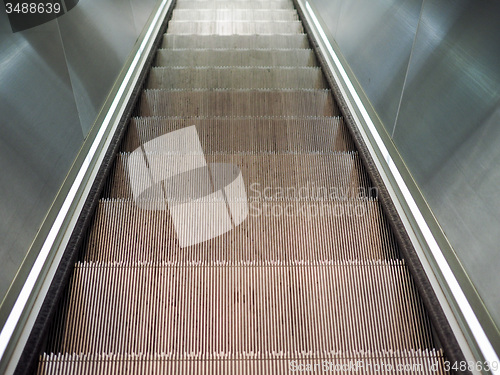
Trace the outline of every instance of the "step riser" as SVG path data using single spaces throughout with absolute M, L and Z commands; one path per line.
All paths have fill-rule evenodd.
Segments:
M 276 48 L 286 49 L 299 48 L 310 48 L 306 34 L 270 35 L 237 35 L 227 36 L 179 35 L 173 35 L 165 34 L 162 43 L 162 48 L 227 48 L 250 49 L 263 48 L 267 49 Z
M 205 21 L 170 21 L 168 25 L 167 34 L 177 35 L 184 34 L 213 35 L 231 35 L 278 34 L 303 34 L 302 24 L 298 21 L 294 21 L 290 22 L 286 21 L 267 22 L 263 21 L 259 22 L 235 22 L 219 21 L 215 22 Z
M 399 257 L 397 246 L 387 227 L 387 223 L 376 201 L 298 204 L 294 202 L 281 202 L 273 201 L 265 202 L 249 203 L 249 215 L 245 221 L 231 231 L 206 242 L 186 248 L 180 248 L 171 215 L 167 208 L 163 211 L 152 211 L 139 209 L 133 201 L 119 201 L 107 200 L 100 202 L 87 244 L 85 257 L 86 261 L 121 262 L 147 261 L 152 262 L 173 261 L 186 262 L 190 261 L 223 262 L 230 264 L 239 264 L 243 262 L 284 262 L 295 259 L 310 262 L 345 260 L 392 259 Z M 291 212 L 296 214 L 291 217 L 286 215 Z M 252 191 L 248 190 L 248 195 L 253 196 Z
M 126 369 L 127 374 L 187 374 L 191 375 L 220 374 L 288 374 L 292 371 L 308 368 L 317 372 L 333 373 L 336 369 L 347 369 L 341 372 L 361 372 L 366 375 L 409 374 L 411 372 L 403 370 L 396 372 L 388 370 L 389 366 L 393 368 L 412 368 L 411 373 L 415 375 L 442 375 L 450 373 L 444 370 L 445 366 L 442 353 L 433 351 L 406 351 L 395 355 L 375 353 L 371 355 L 352 353 L 346 353 L 342 355 L 325 355 L 313 358 L 285 360 L 277 356 L 271 359 L 254 359 L 254 356 L 248 355 L 236 360 L 223 360 L 221 355 L 213 355 L 210 360 L 202 362 L 206 357 L 198 356 L 186 356 L 186 359 L 174 359 L 168 355 L 152 357 L 142 356 L 100 355 L 73 355 L 43 356 L 40 369 L 38 375 L 66 373 L 70 369 L 74 375 L 103 374 L 122 374 Z M 382 371 L 381 363 L 385 366 Z
M 189 3 L 196 2 L 199 6 L 199 8 L 203 8 L 203 4 L 216 3 L 222 3 L 220 2 L 226 3 L 230 2 L 231 3 L 242 3 L 240 4 L 249 3 L 265 3 L 265 0 L 211 0 L 177 0 L 176 5 Z M 272 3 L 291 4 L 289 0 L 270 0 L 271 4 Z
M 303 352 L 326 352 L 330 351 L 427 349 L 433 344 L 425 329 L 427 325 L 406 268 L 395 261 L 387 264 L 340 265 L 314 267 L 294 266 L 290 267 L 258 266 L 229 267 L 225 266 L 134 266 L 76 265 L 66 318 L 60 316 L 67 331 L 58 346 L 65 352 L 74 353 L 259 353 L 263 356 L 274 353 L 284 353 L 285 358 L 295 358 Z
M 331 201 L 335 200 L 359 198 L 368 198 L 367 194 L 371 191 L 368 176 L 360 171 L 361 164 L 356 154 L 295 154 L 283 155 L 263 154 L 259 155 L 247 154 L 232 155 L 228 154 L 205 154 L 206 163 L 227 163 L 238 167 L 241 171 L 245 185 L 248 189 L 253 185 L 268 188 L 275 193 L 279 189 L 287 189 L 298 192 L 301 187 L 304 192 L 301 196 L 286 196 L 287 199 L 317 200 L 318 199 Z M 116 165 L 115 175 L 104 197 L 115 198 L 133 198 L 130 188 L 129 163 L 129 154 L 121 154 Z M 146 153 L 145 156 L 149 163 L 155 163 L 155 168 L 165 169 L 181 157 L 180 155 L 152 154 Z M 182 160 L 186 165 L 193 164 L 201 156 L 197 155 L 182 155 Z M 274 195 L 272 199 L 282 199 Z M 306 195 L 306 189 L 311 194 Z
M 214 66 L 267 67 L 274 66 L 291 67 L 313 67 L 318 65 L 312 50 L 303 49 L 287 50 L 250 50 L 210 49 L 190 50 L 188 49 L 176 50 L 163 49 L 158 51 L 155 63 L 155 66 L 174 67 L 187 67 L 191 66 L 208 67 Z
M 326 90 L 316 91 L 239 91 L 235 92 L 229 91 L 178 91 L 146 90 L 141 97 L 140 116 L 192 117 L 199 116 L 216 116 L 220 117 L 229 116 L 243 117 L 248 116 L 256 117 L 267 116 L 296 116 L 331 117 L 341 115 L 330 92 Z
M 296 118 L 292 119 L 266 118 L 253 119 L 249 118 L 208 118 L 204 119 L 196 118 L 185 119 L 153 117 L 133 118 L 130 122 L 127 135 L 122 146 L 122 151 L 133 151 L 145 143 L 159 136 L 190 126 L 195 126 L 203 149 L 206 153 L 314 153 L 320 152 L 327 153 L 342 151 L 354 151 L 354 146 L 348 131 L 341 118 Z
M 180 1 L 176 5 L 176 9 L 243 9 L 260 9 L 265 10 L 267 9 L 272 10 L 277 9 L 294 10 L 293 3 L 286 1 L 239 1 Z
M 171 19 L 173 21 L 298 21 L 298 16 L 296 10 L 227 10 L 223 9 L 213 10 L 182 10 L 174 10 Z
M 158 68 L 151 69 L 147 85 L 147 89 L 326 89 L 328 86 L 319 68 L 199 68 Z

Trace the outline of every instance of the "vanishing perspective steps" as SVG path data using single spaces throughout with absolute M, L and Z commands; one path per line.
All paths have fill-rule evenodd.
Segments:
M 444 358 L 421 299 L 379 203 L 377 192 L 366 172 L 291 0 L 178 0 L 140 99 L 107 182 L 64 297 L 59 307 L 37 370 L 39 374 L 282 374 L 312 369 L 329 373 L 402 374 L 445 374 Z M 182 230 L 208 239 L 186 245 Z M 196 195 L 200 176 L 207 176 L 203 196 Z M 190 162 L 192 173 L 179 164 Z M 230 220 L 224 225 L 221 212 Z M 223 227 L 217 235 L 210 234 Z

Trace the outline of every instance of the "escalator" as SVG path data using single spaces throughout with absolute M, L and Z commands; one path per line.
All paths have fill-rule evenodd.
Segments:
M 178 0 L 137 106 L 107 180 L 72 275 L 59 304 L 38 363 L 37 374 L 237 374 L 273 374 L 294 372 L 444 374 L 446 357 L 397 240 L 378 199 L 378 189 L 372 183 L 291 0 L 254 1 L 232 0 Z

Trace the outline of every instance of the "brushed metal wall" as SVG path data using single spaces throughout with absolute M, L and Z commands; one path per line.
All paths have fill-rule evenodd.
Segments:
M 16 33 L 12 32 L 3 2 L 0 3 L 0 209 L 0 301 L 3 299 L 77 154 L 108 94 L 155 5 L 156 0 L 81 0 L 70 12 L 56 19 L 31 29 Z
M 500 326 L 500 220 L 500 167 L 500 22 L 500 2 L 487 0 L 336 0 L 309 0 L 328 29 L 327 34 L 334 38 L 423 194 L 426 200 L 496 323 Z
M 0 11 L 0 211 L 0 299 L 4 296 L 24 257 L 82 142 L 83 137 L 62 44 L 56 19 L 36 28 L 13 34 L 5 12 Z
M 87 134 L 90 129 L 99 110 L 134 44 L 138 33 L 135 27 L 131 4 L 129 1 L 114 0 L 103 1 L 82 1 L 70 12 L 59 18 L 59 26 L 64 48 L 83 133 Z
M 500 113 L 500 5 L 499 1 L 477 0 L 426 0 L 421 19 L 393 139 L 445 233 L 495 321 L 500 326 L 500 234 Z
M 417 27 L 422 0 L 350 0 L 342 2 L 339 21 L 335 38 L 356 77 L 375 108 L 380 118 L 388 129 L 394 126 L 400 98 L 411 52 L 412 45 Z

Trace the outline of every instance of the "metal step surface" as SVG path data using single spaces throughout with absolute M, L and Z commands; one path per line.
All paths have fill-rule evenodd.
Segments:
M 308 262 L 328 262 L 332 261 L 398 259 L 401 255 L 377 201 L 372 199 L 344 200 L 317 202 L 254 199 L 249 201 L 249 216 L 244 222 L 232 230 L 209 241 L 187 247 L 180 248 L 174 222 L 165 202 L 165 210 L 146 210 L 138 208 L 133 200 L 119 199 L 105 199 L 100 201 L 86 245 L 84 260 L 90 262 L 214 262 L 230 265 L 249 264 L 256 262 L 275 262 L 282 263 L 293 259 Z M 252 198 L 263 188 L 259 187 L 247 192 Z
M 189 1 L 178 0 L 176 3 L 176 9 L 270 9 L 294 9 L 293 2 L 276 0 L 266 1 L 241 1 L 219 0 L 197 0 Z
M 268 189 L 271 195 L 269 199 L 281 199 L 277 194 L 280 188 L 289 192 L 282 199 L 287 200 L 300 200 L 325 202 L 355 198 L 367 198 L 374 195 L 375 191 L 370 185 L 368 176 L 361 170 L 358 155 L 354 152 L 338 152 L 329 154 L 313 153 L 309 154 L 285 153 L 263 153 L 259 154 L 247 153 L 230 153 L 226 152 L 219 154 L 204 153 L 205 160 L 209 163 L 224 163 L 236 166 L 241 170 L 243 180 L 247 189 L 257 185 L 262 191 L 257 192 L 265 195 L 264 188 Z M 109 186 L 109 195 L 105 192 L 103 197 L 126 198 L 132 198 L 130 183 L 136 176 L 129 176 L 128 159 L 131 154 L 122 154 L 117 163 L 121 164 Z M 154 162 L 156 168 L 165 168 L 171 161 L 177 159 L 179 154 L 174 152 L 164 152 L 144 146 L 145 152 L 143 156 L 150 164 Z M 199 155 L 183 155 L 185 160 L 194 159 Z M 251 200 L 253 191 L 248 191 L 247 195 Z
M 224 66 L 255 67 L 263 66 L 266 67 L 313 67 L 318 65 L 313 51 L 309 49 L 160 49 L 156 55 L 155 66 L 160 67 L 187 67 L 191 66 L 208 67 Z
M 234 118 L 228 117 L 190 118 L 142 117 L 131 119 L 127 134 L 123 142 L 121 151 L 131 152 L 147 142 L 162 135 L 190 126 L 195 126 L 203 149 L 206 153 L 329 153 L 341 151 L 354 151 L 355 147 L 341 117 L 298 118 L 288 117 L 289 118 L 269 117 L 265 118 L 239 117 Z
M 54 338 L 54 345 L 60 352 L 96 354 L 103 353 L 125 354 L 130 353 L 226 353 L 235 360 L 239 353 L 255 353 L 261 358 L 280 352 L 284 359 L 295 359 L 303 352 L 322 353 L 334 352 L 432 349 L 433 341 L 420 300 L 404 263 L 400 260 L 380 261 L 306 262 L 292 259 L 278 264 L 257 261 L 252 264 L 228 265 L 211 262 L 172 262 L 164 264 L 79 262 L 75 266 L 64 313 L 57 317 L 66 332 Z
M 228 36 L 218 35 L 177 35 L 165 34 L 162 43 L 162 48 L 181 48 L 185 49 L 190 48 L 227 48 L 250 49 L 255 49 L 260 48 L 271 49 L 275 48 L 284 49 L 310 48 L 306 34 L 285 34 L 263 35 L 232 35 Z
M 257 34 L 261 35 L 278 34 L 302 34 L 303 30 L 301 22 L 297 21 L 238 21 L 234 22 L 228 21 L 170 21 L 167 30 L 167 34 L 178 35 L 186 34 L 209 35 L 252 35 Z
M 340 115 L 340 112 L 329 90 L 197 90 L 145 90 L 141 97 L 139 112 L 140 116 L 177 116 L 181 117 L 210 116 L 298 116 L 331 117 Z
M 163 67 L 151 68 L 146 87 L 150 89 L 324 89 L 328 87 L 320 68 L 312 67 L 285 68 L 281 67 L 175 67 L 171 68 Z
M 200 2 L 200 4 L 202 3 L 221 2 L 219 1 L 227 2 L 244 3 L 242 2 L 251 3 L 257 3 L 265 1 L 263 0 L 195 0 Z M 288 0 L 272 0 L 273 2 L 284 3 L 290 3 L 290 1 Z M 176 3 L 177 6 L 180 3 L 184 3 L 192 1 L 193 0 L 179 0 Z
M 217 2 L 221 1 L 225 2 L 230 1 L 228 2 L 243 3 L 243 2 L 250 3 L 258 3 L 263 1 L 265 0 L 195 0 L 198 1 L 201 3 L 206 3 Z M 272 0 L 273 2 L 286 3 L 290 3 L 290 1 L 288 0 Z M 179 3 L 184 3 L 192 1 L 190 0 L 178 0 L 180 1 L 176 3 L 176 5 Z
M 370 375 L 394 375 L 405 374 L 426 375 L 430 374 L 441 375 L 450 374 L 445 370 L 444 357 L 442 351 L 430 350 L 406 350 L 400 351 L 329 353 L 322 353 L 299 356 L 292 361 L 285 359 L 278 352 L 262 360 L 252 353 L 241 353 L 236 360 L 229 360 L 227 354 L 213 353 L 207 355 L 195 353 L 182 355 L 164 354 L 147 355 L 133 354 L 59 354 L 43 355 L 38 375 L 48 375 L 66 373 L 70 370 L 74 375 L 101 374 L 163 374 L 195 375 L 222 374 L 288 374 L 305 368 L 310 371 L 332 373 L 337 369 Z
M 298 21 L 298 15 L 296 10 L 286 9 L 277 9 L 273 10 L 265 9 L 206 9 L 202 10 L 192 9 L 174 9 L 171 20 L 176 21 Z

